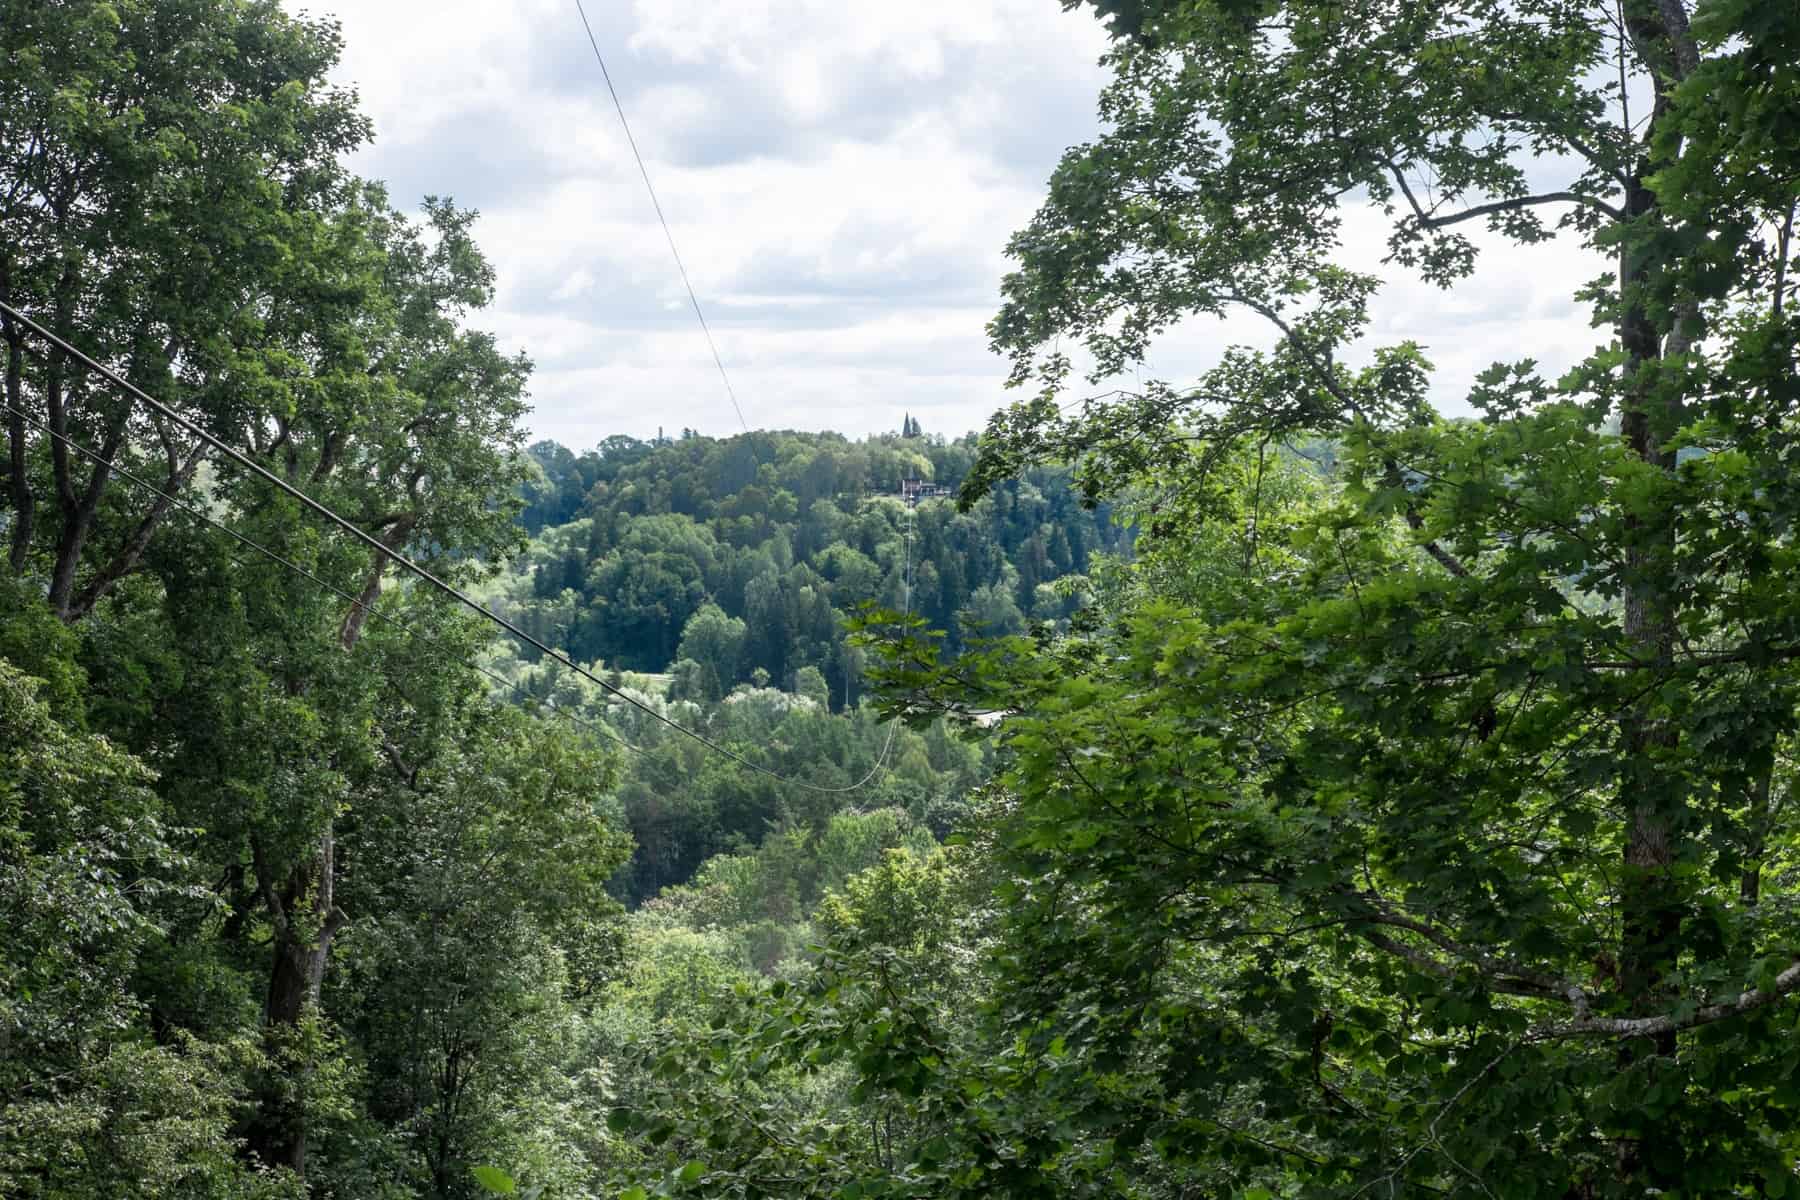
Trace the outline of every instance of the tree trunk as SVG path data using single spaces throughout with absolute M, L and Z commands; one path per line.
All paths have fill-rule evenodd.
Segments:
M 48 426 L 53 432 L 50 449 L 56 493 L 63 520 L 58 534 L 47 601 L 58 617 L 69 624 L 78 621 L 87 611 L 76 604 L 76 583 L 86 547 L 95 527 L 100 504 L 112 479 L 111 463 L 125 447 L 135 403 L 129 397 L 113 396 L 100 445 L 89 450 L 97 458 L 83 483 L 78 479 L 75 461 L 70 458 L 69 447 L 57 438 L 71 436 L 68 404 L 71 390 L 69 360 L 63 350 L 52 348 L 45 390 Z M 66 340 L 71 332 L 70 302 L 66 294 L 58 297 L 55 326 Z M 65 282 L 72 288 L 74 275 L 65 273 Z M 96 414 L 107 411 L 103 406 L 89 406 Z
M 1665 1008 L 1666 979 L 1678 953 L 1684 918 L 1682 891 L 1674 869 L 1688 798 L 1683 784 L 1663 769 L 1677 736 L 1667 722 L 1652 716 L 1648 700 L 1639 700 L 1621 718 L 1623 756 L 1618 775 L 1619 801 L 1625 826 L 1620 893 L 1619 994 L 1631 1016 L 1654 1016 Z M 1657 266 L 1629 247 L 1621 253 L 1620 286 L 1624 308 L 1619 337 L 1626 356 L 1621 434 L 1636 458 L 1662 472 L 1673 472 L 1675 457 L 1664 449 L 1664 441 L 1679 421 L 1680 397 L 1653 391 L 1651 367 L 1665 353 L 1662 332 L 1646 312 L 1640 292 Z M 1625 516 L 1632 538 L 1627 552 L 1623 626 L 1629 654 L 1639 663 L 1639 678 L 1664 670 L 1675 652 L 1675 613 L 1664 581 L 1670 578 L 1677 533 L 1677 514 L 1659 499 L 1652 508 Z M 1679 1147 L 1662 1130 L 1646 1129 L 1618 1140 L 1618 1170 L 1635 1187 L 1671 1187 L 1681 1183 L 1648 1159 L 1645 1148 L 1655 1146 L 1664 1161 L 1679 1161 Z M 1647 1059 L 1673 1060 L 1678 1047 L 1675 1033 L 1621 1043 L 1618 1058 L 1620 1070 L 1642 1069 Z M 1639 167 L 1626 183 L 1625 212 L 1628 222 L 1651 219 L 1657 203 Z
M 91 516 L 76 494 L 68 449 L 58 435 L 67 436 L 68 421 L 64 401 L 64 367 L 59 351 L 53 351 L 45 389 L 51 439 L 50 445 L 53 477 L 62 520 L 58 533 L 48 596 L 49 605 L 59 618 L 68 619 L 68 604 Z
M 66 406 L 67 357 L 62 350 L 53 345 L 48 352 L 44 388 L 49 451 L 55 497 L 63 519 L 58 541 L 48 600 L 51 608 L 60 617 L 65 617 L 68 596 L 72 593 L 74 573 L 86 531 L 74 529 L 81 506 L 76 494 L 69 448 L 62 439 L 69 434 Z M 52 327 L 64 338 L 69 333 L 70 313 L 76 278 L 72 264 L 66 264 L 59 280 L 54 301 Z
M 312 1068 L 297 1052 L 295 1035 L 307 1014 L 317 1006 L 333 939 L 347 918 L 334 904 L 335 833 L 329 821 L 321 835 L 317 856 L 292 870 L 278 892 L 258 841 L 251 841 L 257 878 L 274 927 L 273 954 L 264 1014 L 265 1040 L 272 1059 L 271 1077 L 263 1090 L 248 1140 L 252 1152 L 264 1163 L 304 1174 L 307 1148 L 306 1085 Z M 305 912 L 296 912 L 295 905 L 305 905 Z
M 259 842 L 253 836 L 252 851 L 258 885 L 274 926 L 273 952 L 264 1018 L 267 1043 L 275 1060 L 269 1085 L 264 1088 L 249 1139 L 251 1151 L 264 1163 L 304 1174 L 307 1144 L 304 1092 L 310 1065 L 292 1055 L 292 1034 L 318 1005 L 333 938 L 348 920 L 334 902 L 336 863 L 335 830 L 329 818 L 320 836 L 317 855 L 293 869 L 278 891 Z M 362 631 L 366 607 L 354 607 L 340 630 L 340 645 L 347 651 L 353 648 Z M 378 594 L 385 560 L 378 557 L 362 598 L 366 605 Z M 293 908 L 304 901 L 309 909 L 302 924 L 297 923 Z M 407 536 L 405 528 L 389 534 L 396 546 Z
M 122 448 L 129 411 L 121 409 L 97 452 L 103 462 L 95 463 L 86 485 L 77 497 L 66 462 L 62 470 L 64 478 L 59 480 L 59 495 L 63 500 L 63 524 L 57 539 L 48 602 L 58 617 L 69 624 L 78 621 L 85 612 L 75 604 L 76 583 L 84 552 L 94 528 L 99 506 L 111 477 L 110 462 Z
M 104 566 L 98 569 L 67 605 L 68 620 L 78 620 L 89 612 L 118 582 L 137 569 L 157 530 L 175 502 L 173 498 L 188 486 L 203 456 L 202 445 L 190 451 L 185 461 L 171 454 L 167 477 L 161 489 L 164 494 L 157 497 L 123 545 Z
M 1740 877 L 1740 901 L 1748 907 L 1759 904 L 1762 862 L 1767 850 L 1774 764 L 1760 772 L 1751 785 L 1749 810 L 1746 819 L 1748 833 L 1745 848 L 1745 864 Z
M 9 318 L 3 318 L 7 358 L 5 378 L 5 399 L 9 408 L 7 425 L 9 438 L 9 491 L 14 514 L 9 555 L 10 568 L 16 574 L 23 571 L 29 554 L 35 524 L 35 497 L 31 487 L 28 469 L 26 427 L 22 389 L 24 350 L 21 333 Z
M 360 637 L 372 607 L 379 597 L 388 560 L 385 555 L 377 554 L 356 603 L 346 614 L 340 628 L 340 644 L 345 651 L 352 649 Z M 389 551 L 397 553 L 407 540 L 416 522 L 411 516 L 401 518 L 379 538 L 381 545 Z

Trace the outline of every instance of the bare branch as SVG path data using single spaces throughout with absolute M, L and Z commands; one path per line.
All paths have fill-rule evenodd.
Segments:
M 1423 549 L 1437 562 L 1453 575 L 1459 578 L 1469 578 L 1471 573 L 1467 566 L 1446 550 L 1434 538 L 1422 542 Z M 1409 497 L 1405 505 L 1403 515 L 1408 527 L 1416 533 L 1423 532 L 1425 523 L 1409 493 Z M 1399 463 L 1390 458 L 1386 465 L 1390 485 L 1404 488 L 1400 474 Z
M 1796 961 L 1776 976 L 1770 989 L 1750 989 L 1731 1001 L 1698 1007 L 1685 1015 L 1667 1014 L 1653 1017 L 1619 1018 L 1583 1016 L 1574 1020 L 1537 1027 L 1527 1036 L 1530 1042 L 1580 1038 L 1612 1038 L 1621 1039 L 1651 1037 L 1674 1033 L 1743 1015 L 1774 1004 L 1800 990 L 1800 961 Z
M 1352 414 L 1366 419 L 1369 415 L 1338 377 L 1336 366 L 1327 352 L 1322 354 L 1309 344 L 1272 306 L 1236 292 L 1228 298 L 1254 311 L 1276 326 L 1286 341 L 1310 361 L 1322 386 Z M 1427 541 L 1424 547 L 1432 557 L 1453 574 L 1466 578 L 1470 573 L 1468 568 L 1434 541 Z M 1409 503 L 1406 513 L 1408 524 L 1416 531 L 1422 528 L 1423 520 Z
M 1405 178 L 1404 173 L 1396 164 L 1389 162 L 1388 166 L 1421 227 L 1433 231 L 1481 217 L 1547 204 L 1571 203 L 1596 209 L 1615 220 L 1623 220 L 1623 214 L 1616 208 L 1595 197 L 1568 191 L 1561 191 L 1502 199 L 1474 206 L 1455 213 L 1440 216 L 1422 206 Z
M 1318 374 L 1320 385 L 1357 417 L 1367 417 L 1366 412 L 1337 377 L 1337 370 L 1328 352 L 1322 354 L 1309 345 L 1289 323 L 1272 306 L 1234 291 L 1226 298 L 1243 305 L 1275 325 L 1289 344 L 1310 360 Z

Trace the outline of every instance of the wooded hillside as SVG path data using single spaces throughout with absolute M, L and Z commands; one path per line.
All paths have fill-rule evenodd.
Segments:
M 555 443 L 539 443 L 529 452 L 539 471 L 525 484 L 523 521 L 534 540 L 511 569 L 520 579 L 495 594 L 510 616 L 580 660 L 628 671 L 678 673 L 682 690 L 712 701 L 758 672 L 790 689 L 804 667 L 823 672 L 834 709 L 861 698 L 860 655 L 846 644 L 842 616 L 867 603 L 914 611 L 960 646 L 968 634 L 999 636 L 1022 633 L 1028 622 L 1063 624 L 1082 598 L 1056 582 L 1085 574 L 1095 553 L 1127 554 L 1129 531 L 1111 521 L 1111 504 L 1083 507 L 1066 470 L 1043 466 L 1002 484 L 966 513 L 942 497 L 910 505 L 901 498 L 901 480 L 927 479 L 953 497 L 975 457 L 975 438 L 881 437 L 855 443 L 833 434 L 761 432 L 718 440 L 694 435 L 656 445 L 616 436 L 579 457 Z
M 1100 133 L 1068 151 L 1011 254 L 991 337 L 1022 392 L 974 439 L 763 432 L 525 449 L 530 362 L 488 331 L 496 274 L 455 202 L 396 200 L 346 166 L 371 136 L 354 94 L 332 85 L 339 30 L 268 0 L 0 0 L 0 323 L 6 442 L 0 583 L 0 1196 L 25 1200 L 473 1200 L 476 1196 L 867 1200 L 1784 1197 L 1800 1185 L 1800 243 L 1800 6 L 1755 0 L 1090 0 L 1111 39 Z M 1552 375 L 1512 340 L 1460 381 L 1396 323 L 1383 278 L 1342 266 L 1355 222 L 1380 225 L 1389 272 L 1444 291 L 1447 339 L 1485 248 L 1552 243 L 1605 268 L 1552 311 L 1575 364 Z M 1230 315 L 1261 330 L 1193 376 L 1086 394 L 1147 370 L 1158 340 Z

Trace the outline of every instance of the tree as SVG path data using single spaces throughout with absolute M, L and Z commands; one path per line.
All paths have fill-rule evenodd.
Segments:
M 507 495 L 525 478 L 519 454 L 530 360 L 500 352 L 493 334 L 467 327 L 467 316 L 492 302 L 495 273 L 470 234 L 475 215 L 435 196 L 425 198 L 426 224 L 419 228 L 388 205 L 384 189 L 366 185 L 336 218 L 339 240 L 352 248 L 346 274 L 358 289 L 353 308 L 326 311 L 317 335 L 335 350 L 313 363 L 323 404 L 298 406 L 275 417 L 273 437 L 249 427 L 244 440 L 262 457 L 282 463 L 291 482 L 303 479 L 314 489 L 329 485 L 342 508 L 385 546 L 428 561 L 438 572 L 466 578 L 485 569 L 481 562 L 511 553 L 524 541 L 513 520 L 521 503 Z M 341 637 L 353 643 L 390 567 L 385 556 L 375 556 L 366 569 L 357 605 L 343 619 Z
M 829 688 L 823 673 L 818 667 L 808 666 L 799 669 L 796 673 L 793 690 L 796 695 L 803 696 L 813 701 L 821 711 L 828 711 L 830 706 Z
M 701 607 L 686 623 L 678 651 L 678 658 L 695 662 L 699 669 L 698 693 L 691 697 L 704 703 L 716 703 L 737 680 L 743 657 L 747 627 L 743 621 L 726 615 L 718 606 L 710 603 Z
M 214 0 L 43 5 L 20 0 L 0 6 L 5 68 L 0 68 L 0 296 L 170 404 L 203 413 L 202 423 L 222 433 L 250 406 L 264 420 L 286 390 L 289 362 L 268 332 L 305 282 L 320 209 L 330 205 L 346 182 L 338 158 L 368 137 L 351 95 L 325 82 L 340 47 L 334 24 L 286 16 L 275 3 L 229 4 Z M 90 464 L 57 441 L 39 444 L 33 420 L 151 475 L 166 492 L 184 490 L 199 466 L 203 450 L 49 348 L 31 349 L 31 334 L 10 318 L 0 318 L 5 347 L 12 569 L 20 573 L 41 553 L 51 608 L 64 619 L 76 619 L 139 564 L 149 539 L 171 510 L 167 499 L 120 499 L 112 469 Z
M 1001 636 L 1023 632 L 1024 619 L 1008 587 L 985 583 L 971 596 L 967 605 L 958 612 L 958 617 L 972 633 L 978 636 Z
M 526 361 L 498 353 L 491 335 L 466 328 L 465 315 L 491 299 L 492 271 L 468 234 L 472 215 L 428 198 L 429 234 L 392 210 L 380 188 L 363 187 L 329 217 L 321 265 L 337 273 L 292 316 L 294 341 L 323 347 L 306 358 L 311 382 L 272 415 L 245 415 L 237 439 L 272 471 L 343 513 L 387 548 L 425 561 L 438 575 L 466 579 L 517 542 L 512 505 L 497 502 L 517 485 Z M 242 608 L 252 617 L 240 630 L 251 646 L 272 635 L 287 670 L 260 680 L 240 668 L 227 672 L 217 695 L 196 698 L 204 707 L 224 702 L 213 732 L 231 729 L 245 713 L 252 729 L 268 718 L 286 727 L 251 736 L 261 744 L 289 751 L 268 761 L 232 755 L 211 737 L 196 737 L 191 762 L 201 775 L 251 770 L 236 786 L 285 799 L 246 823 L 242 806 L 211 825 L 243 836 L 255 893 L 271 918 L 273 948 L 265 1015 L 271 1039 L 282 1041 L 316 1008 L 335 938 L 350 918 L 333 897 L 339 870 L 336 819 L 356 763 L 371 753 L 370 732 L 340 725 L 360 706 L 372 713 L 378 702 L 368 683 L 352 684 L 346 655 L 357 648 L 390 566 L 385 556 L 326 547 L 308 550 L 357 602 L 348 605 L 261 563 L 251 573 L 269 581 L 265 589 L 214 596 L 229 612 L 218 625 L 197 627 L 195 617 L 217 617 L 200 598 L 219 581 L 190 577 L 176 560 L 175 609 L 192 645 L 206 647 Z M 216 492 L 273 544 L 310 541 L 295 525 L 306 516 L 270 494 L 264 481 L 222 469 Z M 254 1142 L 264 1158 L 302 1168 L 306 1143 L 303 1113 L 289 1111 L 284 1080 L 270 1091 Z M 246 685 L 278 691 L 277 697 L 251 699 L 238 690 Z M 320 705 L 314 692 L 336 690 Z
M 606 880 L 628 855 L 628 843 L 597 802 L 610 783 L 611 763 L 592 750 L 470 690 L 437 710 L 399 712 L 387 729 L 390 774 L 359 808 L 352 828 L 363 847 L 357 875 L 339 898 L 362 918 L 332 999 L 370 1065 L 370 1115 L 396 1131 L 411 1149 L 410 1175 L 438 1200 L 472 1194 L 463 1166 L 471 1161 L 519 1161 L 521 1147 L 538 1131 L 519 1127 L 522 1103 L 553 1087 L 567 1065 L 555 1055 L 575 999 L 604 982 L 617 956 L 616 904 L 603 891 Z
M 469 235 L 473 215 L 428 197 L 423 229 L 391 208 L 382 189 L 353 180 L 339 160 L 368 136 L 352 95 L 325 82 L 340 48 L 335 25 L 287 17 L 276 4 L 8 5 L 0 123 L 0 293 L 60 335 L 369 531 L 391 550 L 410 552 L 465 580 L 520 539 L 506 497 L 519 480 L 525 363 L 464 322 L 491 297 L 493 274 Z M 9 415 L 10 599 L 37 588 L 53 616 L 84 629 L 77 639 L 105 664 L 92 691 L 111 715 L 132 714 L 111 729 L 163 769 L 156 788 L 178 820 L 204 826 L 235 943 L 259 913 L 268 921 L 263 1014 L 269 1061 L 250 1143 L 267 1164 L 304 1167 L 307 1087 L 331 1075 L 311 1059 L 323 979 L 347 915 L 334 896 L 343 867 L 337 824 L 371 756 L 384 705 L 378 687 L 350 661 L 381 590 L 387 559 L 320 539 L 303 513 L 227 463 L 202 464 L 205 450 L 8 318 L 4 324 Z M 176 503 L 202 504 L 360 601 L 348 606 L 266 563 L 231 563 Z M 121 483 L 111 461 L 153 481 L 166 495 L 146 496 Z
M 0 951 L 0 1107 L 0 1189 L 23 1198 L 178 1192 L 199 1179 L 218 1197 L 276 1196 L 280 1185 L 260 1180 L 237 1160 L 231 1120 L 242 1091 L 230 1065 L 250 1047 L 172 1036 L 153 1041 L 145 1035 L 143 1006 L 132 991 L 134 975 L 146 967 L 146 949 L 167 933 L 173 913 L 207 907 L 205 891 L 187 885 L 188 861 L 176 847 L 184 833 L 165 824 L 147 767 L 115 746 L 54 716 L 40 698 L 41 684 L 0 658 L 0 918 L 8 932 Z
M 1800 499 L 1787 459 L 1794 394 L 1794 193 L 1800 14 L 1729 0 L 1689 13 L 1683 2 L 1339 5 L 1294 1 L 1255 8 L 1207 2 L 1103 4 L 1118 38 L 1101 139 L 1068 153 L 1034 222 L 1019 236 L 994 339 L 1044 391 L 994 418 L 968 496 L 1040 459 L 1076 460 L 1086 495 L 1143 500 L 1151 561 L 1090 631 L 1055 645 L 1014 641 L 940 679 L 915 638 L 894 677 L 960 706 L 1008 710 L 1012 809 L 999 826 L 1017 912 L 1008 999 L 1033 1046 L 1084 1063 L 1031 1102 L 1118 1154 L 1144 1146 L 1173 1185 L 1351 1195 L 1386 1189 L 1473 1195 L 1739 1194 L 1791 1185 L 1793 1102 L 1769 1084 L 1793 1064 L 1781 1027 L 1800 982 L 1795 929 L 1773 882 L 1799 831 L 1787 813 L 1796 723 L 1790 516 Z M 1440 418 L 1417 346 L 1353 349 L 1368 327 L 1377 281 L 1332 265 L 1346 207 L 1363 195 L 1390 217 L 1392 259 L 1448 289 L 1472 269 L 1471 221 L 1517 243 L 1563 237 L 1618 257 L 1620 273 L 1583 291 L 1608 339 L 1563 379 L 1542 380 L 1530 361 L 1495 365 L 1469 393 L 1480 420 Z M 1067 418 L 1055 401 L 1070 372 L 1055 339 L 1079 341 L 1104 375 L 1134 363 L 1176 319 L 1237 309 L 1267 320 L 1274 347 L 1231 350 L 1194 388 L 1158 386 Z M 1335 459 L 1332 491 L 1270 528 L 1262 487 L 1272 462 L 1323 437 Z M 1063 1138 L 1039 1159 L 1048 1171 L 1078 1144 Z

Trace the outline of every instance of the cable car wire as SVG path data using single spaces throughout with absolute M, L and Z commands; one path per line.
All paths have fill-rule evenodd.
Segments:
M 614 84 L 581 0 L 576 0 L 576 6 L 589 42 L 643 181 L 693 309 L 738 420 L 746 433 L 750 431 L 731 380 L 692 284 L 643 157 L 633 133 L 620 96 Z
M 582 1 L 574 1 L 589 43 L 648 195 L 660 224 L 693 310 L 740 423 L 746 434 L 750 429 L 688 273 L 617 89 Z M 911 516 L 909 511 L 903 578 L 904 610 L 911 615 Z M 891 724 L 887 739 L 874 767 L 864 778 L 847 790 L 854 790 L 864 785 L 885 763 L 894 741 L 895 729 Z
M 696 730 L 683 725 L 612 684 L 492 610 L 404 554 L 387 546 L 346 518 L 135 385 L 5 301 L 0 301 L 0 310 L 169 421 L 210 446 L 237 465 L 300 503 L 303 507 L 340 528 L 374 552 L 458 602 L 558 664 L 584 678 L 663 725 L 743 767 L 785 785 L 820 794 L 842 794 L 859 790 L 883 767 L 882 758 L 857 782 L 847 785 L 819 785 L 789 777 L 742 756 Z M 902 572 L 910 579 L 910 560 Z
M 213 517 L 197 506 L 165 490 L 75 439 L 57 431 L 34 415 L 6 402 L 0 402 L 0 408 L 12 413 L 76 453 L 139 487 L 164 499 L 190 516 L 228 535 L 248 549 L 301 576 L 374 618 L 413 636 L 443 644 L 441 639 L 365 602 L 310 570 Z M 639 748 L 609 727 L 552 704 L 544 704 L 544 710 L 594 731 L 606 734 L 627 750 L 642 752 Z M 458 660 L 503 688 L 512 689 L 517 685 L 498 673 L 467 659 Z M 233 560 L 243 564 L 248 561 L 242 554 L 233 551 Z

